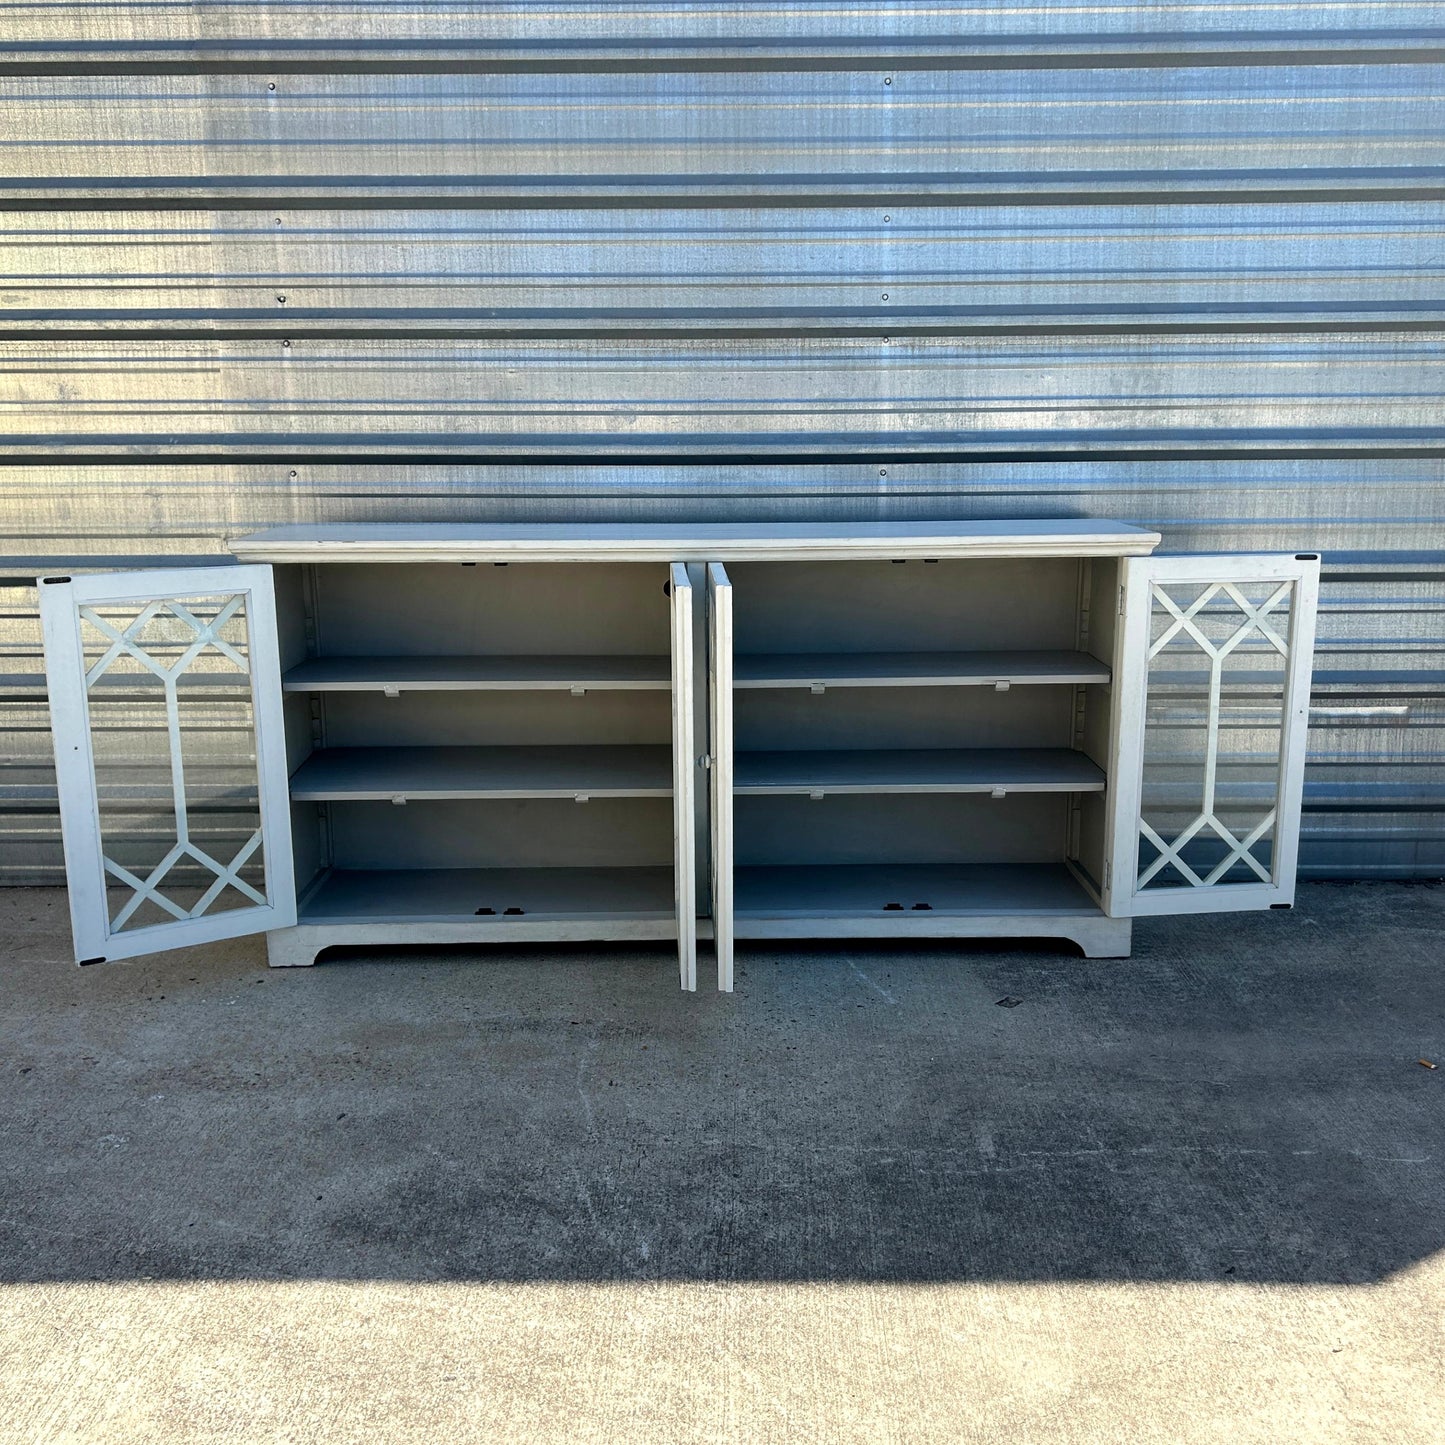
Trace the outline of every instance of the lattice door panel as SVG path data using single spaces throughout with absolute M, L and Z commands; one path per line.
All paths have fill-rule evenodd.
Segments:
M 109 929 L 113 932 L 245 906 L 267 904 L 245 595 L 79 608 L 89 720 L 96 773 L 103 865 L 108 876 Z
M 1211 886 L 1222 881 L 1274 881 L 1271 869 L 1278 817 L 1277 788 L 1282 730 L 1282 708 L 1290 644 L 1292 583 L 1199 584 L 1152 583 L 1148 697 L 1137 887 Z
M 1138 761 L 1129 816 L 1115 819 L 1130 847 L 1115 855 L 1138 911 L 1187 911 L 1199 908 L 1257 906 L 1292 894 L 1317 567 L 1316 559 L 1149 559 L 1132 568 L 1125 637 L 1136 679 L 1125 695 L 1125 723 L 1137 729 L 1134 751 Z
M 294 908 L 284 804 L 285 766 L 279 751 L 264 768 L 257 734 L 265 711 L 273 711 L 271 749 L 280 749 L 279 691 L 268 568 L 236 568 L 200 573 L 213 587 L 155 597 L 137 577 L 79 579 L 66 585 L 71 597 L 48 595 L 47 633 L 72 900 L 77 897 L 77 871 L 100 874 L 93 901 L 101 915 L 90 923 L 99 956 L 115 957 L 186 941 L 173 932 L 202 925 L 208 938 L 278 926 L 278 915 Z M 230 574 L 244 574 L 245 587 L 213 586 Z M 278 831 L 283 847 L 279 862 L 274 845 Z

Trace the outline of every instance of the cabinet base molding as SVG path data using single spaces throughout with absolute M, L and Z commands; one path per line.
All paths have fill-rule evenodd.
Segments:
M 337 946 L 384 948 L 417 945 L 454 945 L 459 947 L 492 944 L 674 941 L 677 937 L 674 922 L 669 919 L 616 921 L 602 931 L 594 921 L 501 920 L 481 927 L 464 921 L 354 924 L 304 924 L 266 934 L 268 962 L 272 968 L 312 966 L 325 949 Z M 939 940 L 985 938 L 1011 939 L 1046 938 L 1075 943 L 1087 958 L 1128 958 L 1131 948 L 1131 920 L 1082 915 L 1077 917 L 970 916 L 882 919 L 803 917 L 737 919 L 736 938 L 756 940 L 933 938 Z M 711 920 L 699 920 L 698 935 L 704 939 L 712 936 Z
M 465 920 L 427 922 L 302 924 L 266 934 L 268 962 L 272 968 L 312 966 L 323 949 L 339 946 L 382 948 L 419 945 L 437 945 L 467 947 L 482 944 L 505 944 L 675 941 L 678 935 L 675 919 L 665 917 L 656 919 L 616 920 L 601 924 L 590 920 L 498 919 L 475 924 Z
M 869 919 L 853 917 L 737 917 L 735 924 L 736 939 L 839 939 L 877 940 L 898 938 L 938 940 L 988 938 L 1007 940 L 1040 938 L 1073 941 L 1087 958 L 1126 958 L 1130 955 L 1132 920 L 1093 915 L 1033 917 L 1014 915 L 921 916 L 909 914 L 899 918 Z

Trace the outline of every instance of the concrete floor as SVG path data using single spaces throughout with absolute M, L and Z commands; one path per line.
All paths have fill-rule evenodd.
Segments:
M 1140 922 L 1131 962 L 1089 962 L 1044 948 L 748 949 L 734 997 L 679 995 L 666 949 L 351 958 L 269 973 L 255 939 L 82 971 L 71 966 L 62 893 L 0 892 L 0 1441 L 567 1441 L 1412 1442 L 1445 1433 L 1445 888 L 1312 885 L 1294 912 Z

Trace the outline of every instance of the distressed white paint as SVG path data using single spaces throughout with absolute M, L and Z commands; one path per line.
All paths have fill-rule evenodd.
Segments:
M 712 910 L 719 991 L 732 992 L 734 984 L 734 935 L 733 759 L 734 755 L 733 692 L 734 682 L 733 591 L 724 566 L 716 562 L 708 565 L 710 742 L 709 749 L 711 800 L 711 854 Z
M 231 550 L 243 559 L 276 563 L 339 561 L 392 563 L 399 562 L 529 561 L 544 562 L 709 562 L 1012 557 L 1130 556 L 1147 554 L 1160 542 L 1159 533 L 1124 524 L 1086 519 L 1019 521 L 857 523 L 689 524 L 342 524 L 281 527 L 231 540 Z
M 1123 624 L 1117 633 L 1115 727 L 1118 743 L 1111 814 L 1106 909 L 1115 916 L 1246 910 L 1293 903 L 1295 886 L 1319 572 L 1318 556 L 1157 557 L 1126 560 L 1122 565 Z M 1263 637 L 1284 659 L 1284 679 L 1274 806 L 1252 833 L 1237 839 L 1214 815 L 1215 769 L 1219 739 L 1221 667 L 1229 652 L 1252 634 Z M 1152 833 L 1143 817 L 1142 788 L 1151 661 L 1180 630 L 1193 634 L 1209 669 L 1206 753 L 1201 811 L 1177 839 L 1166 840 Z M 1192 626 L 1192 614 L 1221 592 L 1240 608 L 1241 620 L 1234 634 L 1218 649 Z M 1221 837 L 1230 851 L 1222 863 L 1201 876 L 1183 864 L 1177 852 L 1206 827 Z M 1151 878 L 1171 861 L 1180 866 L 1190 885 L 1149 890 Z M 1157 642 L 1151 643 L 1151 614 L 1156 597 L 1174 614 L 1175 622 Z M 1204 584 L 1219 591 L 1206 591 L 1187 608 L 1173 603 L 1168 588 L 1183 584 Z M 1272 826 L 1274 838 L 1271 866 L 1266 870 L 1248 850 L 1261 834 Z M 1221 881 L 1235 859 L 1244 859 L 1260 877 L 1258 883 Z M 1265 603 L 1253 605 L 1232 589 L 1251 582 L 1274 584 Z M 1160 859 L 1140 870 L 1141 833 L 1163 852 Z M 1281 636 L 1272 613 L 1283 603 L 1288 603 L 1289 631 Z
M 694 635 L 693 590 L 686 567 L 676 562 L 670 566 L 673 688 L 672 692 L 674 859 L 678 952 L 681 987 L 688 992 L 696 990 L 696 795 L 695 791 L 696 761 L 694 714 Z
M 73 936 L 77 962 L 110 961 L 288 926 L 296 919 L 274 594 L 269 567 L 233 565 L 41 580 L 40 591 Z M 122 654 L 133 657 L 163 681 L 169 722 L 170 761 L 177 842 L 147 878 L 138 878 L 104 855 L 89 708 L 89 689 Z M 248 678 L 251 690 L 260 827 L 228 864 L 211 858 L 189 838 L 176 684 L 207 646 L 218 647 Z M 147 655 L 135 640 L 142 626 L 164 606 L 191 627 L 196 639 L 168 670 Z M 213 632 L 240 604 L 229 605 L 209 626 L 192 617 L 184 603 L 200 597 L 244 599 L 250 663 Z M 158 893 L 167 871 L 184 854 L 216 874 L 216 881 L 190 909 L 182 909 Z M 83 616 L 114 640 L 108 652 L 87 670 L 80 627 Z M 125 921 L 145 897 L 175 915 L 173 921 L 122 932 Z M 234 873 L 264 844 L 266 892 L 261 896 Z M 107 904 L 107 872 L 130 884 L 136 895 L 112 921 Z M 138 603 L 142 610 L 128 627 L 118 632 L 95 613 L 101 606 Z M 254 899 L 252 906 L 212 914 L 205 911 L 230 882 Z

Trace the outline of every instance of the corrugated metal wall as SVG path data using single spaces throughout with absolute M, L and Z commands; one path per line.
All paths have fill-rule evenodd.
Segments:
M 284 520 L 368 519 L 1109 516 L 1162 528 L 1170 549 L 1320 549 L 1326 561 L 1303 864 L 1313 875 L 1445 874 L 1445 27 L 1438 3 L 1201 4 L 885 3 L 343 3 L 20 4 L 0 18 L 0 572 L 1 878 L 56 881 L 61 869 L 31 572 L 216 557 L 235 533 Z

